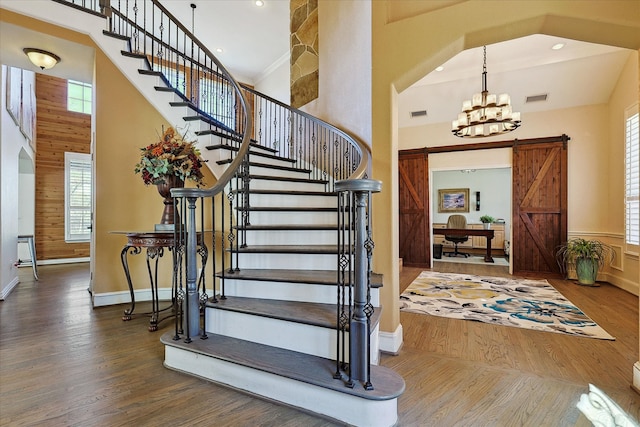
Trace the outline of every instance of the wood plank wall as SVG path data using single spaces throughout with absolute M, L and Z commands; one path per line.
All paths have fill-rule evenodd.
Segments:
M 37 149 L 36 153 L 35 194 L 35 231 L 36 251 L 38 260 L 66 259 L 71 258 L 90 257 L 90 243 L 65 243 L 65 231 L 64 156 L 64 152 L 90 153 L 91 133 L 91 115 L 67 111 L 67 80 L 36 73 L 36 139 Z

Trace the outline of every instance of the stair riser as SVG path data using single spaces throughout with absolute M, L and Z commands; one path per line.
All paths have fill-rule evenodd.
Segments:
M 249 246 L 256 245 L 305 245 L 311 242 L 321 245 L 337 245 L 337 231 L 291 231 L 255 231 L 249 230 L 247 233 L 247 243 Z
M 299 167 L 297 164 L 289 161 L 262 156 L 256 154 L 250 153 L 250 162 L 262 163 L 276 166 L 291 167 Z M 253 147 L 252 150 L 256 150 Z M 255 173 L 257 172 L 252 172 Z
M 332 329 L 242 313 L 207 307 L 206 318 L 207 322 L 205 326 L 207 332 L 300 352 L 334 360 L 338 359 L 336 353 L 337 331 Z M 371 359 L 373 364 L 377 364 L 379 351 L 378 326 L 371 332 Z M 347 347 L 346 352 L 347 361 L 349 349 Z
M 263 163 L 278 166 L 291 167 L 296 164 L 289 161 L 279 159 L 275 159 L 269 156 L 278 155 L 268 151 L 264 150 L 259 147 L 253 146 L 250 149 L 251 154 L 250 159 L 253 162 Z M 240 145 L 238 141 L 231 141 L 218 135 L 210 134 L 205 134 L 198 136 L 198 142 L 200 147 L 223 145 L 228 145 L 236 147 Z M 238 152 L 227 147 L 217 147 L 211 150 L 202 150 L 212 153 L 219 153 L 219 160 L 223 160 L 231 158 Z M 264 156 L 259 154 L 265 154 Z
M 337 212 L 301 211 L 292 212 L 254 211 L 250 211 L 250 223 L 254 225 L 293 225 L 322 224 L 337 224 Z
M 260 281 L 250 280 L 238 280 L 225 278 L 225 295 L 230 296 L 266 299 L 333 304 L 337 302 L 337 289 L 335 285 L 318 285 L 294 283 Z M 371 288 L 371 303 L 376 307 L 380 307 L 379 288 Z
M 298 254 L 265 254 L 241 253 L 239 256 L 239 268 L 264 269 L 278 269 L 301 270 L 337 270 L 337 255 Z M 234 255 L 234 263 L 235 261 L 235 253 Z
M 397 422 L 397 399 L 379 400 L 369 400 L 331 390 L 248 367 L 207 356 L 203 354 L 188 351 L 174 347 L 165 346 L 165 360 L 164 365 L 168 368 L 176 370 L 254 394 L 314 413 L 326 416 L 348 425 L 375 427 L 385 427 L 394 426 Z
M 327 191 L 327 186 L 321 183 L 297 182 L 275 181 L 260 179 L 252 179 L 249 187 L 253 190 L 268 190 L 291 191 Z
M 251 174 L 271 176 L 278 177 L 295 178 L 299 178 L 306 179 L 311 175 L 307 172 L 294 171 L 277 169 L 276 169 L 265 166 L 261 166 L 251 165 L 250 170 Z M 258 162 L 258 159 L 253 159 L 252 162 Z M 259 161 L 260 164 L 265 162 Z
M 255 207 L 330 207 L 334 208 L 337 207 L 337 198 L 334 196 L 311 196 L 299 195 L 277 194 L 250 194 L 249 199 L 250 206 Z
M 194 116 L 198 114 L 195 110 L 187 106 L 172 106 L 172 107 L 181 117 L 185 117 Z M 194 126 L 189 126 L 189 128 L 192 132 L 196 130 Z M 184 100 L 180 100 L 181 103 Z
M 198 146 L 201 147 L 201 157 L 206 160 L 208 166 L 219 161 L 226 161 L 231 159 L 232 153 L 230 150 L 222 149 L 215 149 L 213 150 L 203 149 L 203 147 L 214 145 L 222 144 L 226 141 L 222 137 L 215 135 L 204 135 L 198 137 Z M 220 166 L 226 167 L 226 164 Z
M 207 323 L 205 327 L 207 332 L 241 339 L 309 354 L 331 359 L 335 359 L 335 345 L 336 339 L 335 331 L 330 329 L 290 322 L 258 316 L 211 308 L 207 307 L 206 317 Z

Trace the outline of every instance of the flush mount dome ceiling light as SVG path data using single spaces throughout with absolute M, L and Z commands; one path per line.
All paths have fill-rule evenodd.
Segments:
M 60 57 L 50 52 L 43 50 L 35 48 L 24 48 L 23 50 L 33 64 L 37 66 L 43 70 L 50 69 L 56 65 L 57 63 L 61 61 Z
M 515 130 L 521 125 L 520 112 L 513 112 L 510 103 L 510 98 L 508 94 L 495 95 L 488 92 L 487 87 L 486 54 L 486 46 L 483 46 L 484 58 L 482 78 L 482 92 L 474 94 L 471 100 L 467 100 L 463 101 L 462 112 L 458 114 L 457 120 L 452 120 L 452 132 L 455 136 L 472 138 L 477 137 L 486 137 L 509 132 Z

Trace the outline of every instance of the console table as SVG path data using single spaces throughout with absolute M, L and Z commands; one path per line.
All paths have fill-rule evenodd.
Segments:
M 491 254 L 491 241 L 494 237 L 494 230 L 490 229 L 461 229 L 439 228 L 433 228 L 433 235 L 442 235 L 465 236 L 486 236 L 486 253 L 484 258 L 484 262 L 493 263 L 494 261 Z
M 128 255 L 138 255 L 146 248 L 146 261 L 151 291 L 151 298 L 152 306 L 151 311 L 141 314 L 150 316 L 150 323 L 148 328 L 150 332 L 157 331 L 159 322 L 175 315 L 178 308 L 176 304 L 177 300 L 177 270 L 173 269 L 171 281 L 171 304 L 161 310 L 158 293 L 158 261 L 163 256 L 165 248 L 174 252 L 174 256 L 178 257 L 176 265 L 180 265 L 182 250 L 176 250 L 174 231 L 124 232 L 111 232 L 115 234 L 124 234 L 127 238 L 127 242 L 121 252 L 121 259 L 130 292 L 131 304 L 129 308 L 124 310 L 123 321 L 131 320 L 135 307 L 135 296 L 128 261 Z M 198 252 L 202 261 L 201 274 L 203 274 L 208 256 L 208 251 L 203 242 L 202 234 L 200 232 L 197 237 Z M 160 320 L 160 313 L 172 309 L 171 313 Z M 155 261 L 152 271 L 152 259 Z

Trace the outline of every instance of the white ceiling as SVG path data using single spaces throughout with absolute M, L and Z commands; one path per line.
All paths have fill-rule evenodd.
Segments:
M 607 102 L 619 74 L 631 51 L 617 48 L 540 35 L 535 35 L 487 46 L 488 89 L 492 93 L 509 93 L 514 110 L 523 113 Z M 255 84 L 270 70 L 288 59 L 289 45 L 289 0 L 266 0 L 263 8 L 256 7 L 253 0 L 163 0 L 162 4 L 188 28 L 192 28 L 192 3 L 196 5 L 193 25 L 196 35 L 213 51 L 220 46 L 225 51 L 216 55 L 238 80 Z M 481 90 L 482 47 L 462 52 L 444 64 L 444 71 L 431 73 L 400 94 L 398 105 L 398 121 L 400 127 L 449 122 L 457 116 L 463 100 Z M 52 51 L 62 57 L 61 63 L 47 73 L 55 76 L 85 81 L 92 81 L 93 53 L 90 48 L 3 23 L 0 27 L 0 63 L 38 71 L 21 51 L 25 47 L 36 47 Z M 525 105 L 525 97 L 548 93 L 548 101 Z M 427 117 L 411 118 L 410 111 L 427 110 Z M 551 46 L 560 41 L 567 44 L 562 50 L 551 50 Z M 0 6 L 4 3 L 23 0 L 0 0 Z
M 263 7 L 257 7 L 254 0 L 162 0 L 161 3 L 179 20 L 209 47 L 236 79 L 254 85 L 272 68 L 289 59 L 289 0 L 265 0 Z M 60 56 L 62 60 L 57 66 L 45 72 L 58 77 L 90 82 L 93 78 L 93 52 L 87 47 L 8 24 L 2 23 L 0 27 L 0 61 L 5 64 L 36 71 L 40 71 L 30 63 L 22 51 L 23 47 L 34 47 L 50 51 Z M 11 2 L 24 0 L 0 0 L 0 6 Z M 216 48 L 223 48 L 223 53 L 217 53 Z M 190 6 L 195 3 L 195 10 Z
M 256 83 L 263 77 L 263 73 L 271 67 L 289 59 L 289 0 L 265 0 L 263 7 L 257 7 L 254 0 L 161 0 L 162 4 L 179 20 L 194 33 L 196 37 L 205 43 L 236 79 L 248 83 Z M 217 53 L 216 48 L 223 48 L 223 53 Z M 195 10 L 190 7 L 191 3 L 196 5 Z
M 487 46 L 487 88 L 490 93 L 509 93 L 514 111 L 523 113 L 598 104 L 607 102 L 622 69 L 631 54 L 629 50 L 542 35 L 534 35 Z M 445 63 L 441 72 L 433 71 L 400 94 L 398 101 L 398 121 L 400 127 L 406 127 L 445 122 L 451 122 L 461 110 L 462 102 L 482 90 L 483 48 L 479 47 L 462 52 Z M 546 102 L 525 103 L 527 96 L 548 94 Z M 411 112 L 427 109 L 427 116 L 411 118 Z M 557 43 L 565 43 L 564 47 L 558 51 L 550 48 Z

